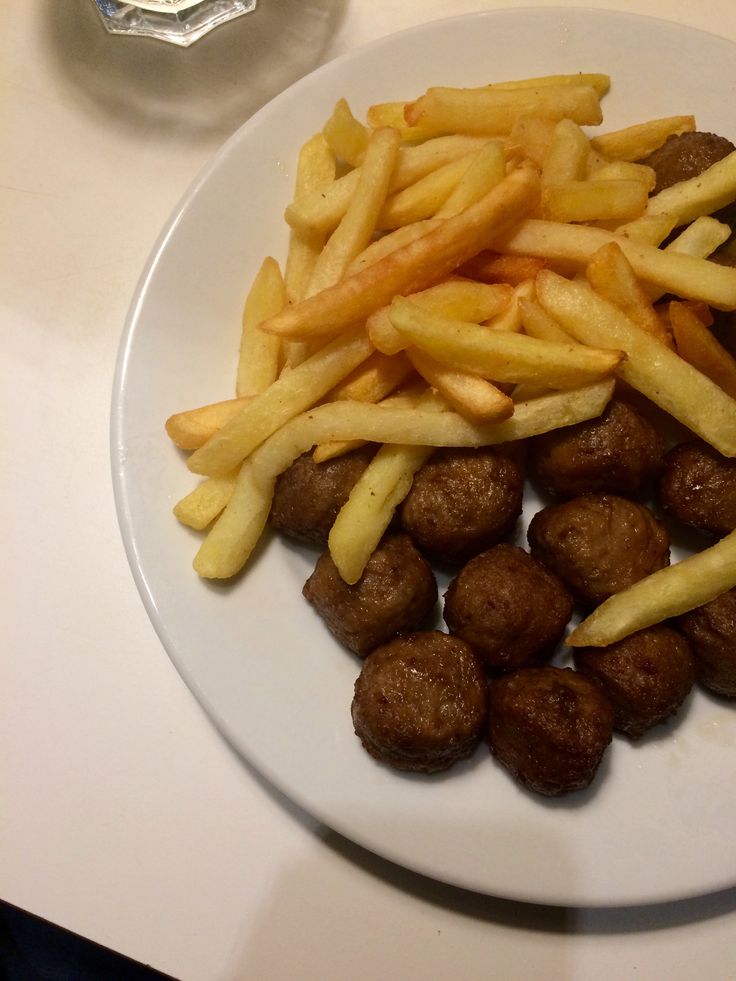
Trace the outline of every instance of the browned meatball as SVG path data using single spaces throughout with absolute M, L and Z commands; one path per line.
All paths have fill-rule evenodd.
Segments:
M 276 530 L 298 540 L 322 544 L 326 542 L 330 530 L 339 511 L 347 500 L 351 490 L 368 465 L 376 451 L 375 445 L 368 445 L 341 456 L 316 465 L 310 452 L 301 455 L 277 480 L 270 515 L 270 524 Z
M 486 717 L 487 687 L 481 664 L 471 648 L 461 640 L 438 631 L 405 634 L 378 648 L 367 657 L 356 683 L 352 707 L 354 730 L 371 756 L 398 769 L 430 773 L 445 769 L 473 752 L 481 737 Z
M 665 456 L 663 469 L 658 484 L 659 501 L 665 511 L 682 522 L 703 532 L 722 537 L 736 528 L 736 459 L 726 458 L 706 443 L 695 440 L 674 446 Z
M 664 721 L 678 710 L 691 690 L 695 679 L 694 662 L 688 643 L 677 631 L 665 626 L 656 626 L 641 631 L 605 648 L 579 648 L 573 653 L 577 669 L 597 683 L 613 706 L 614 712 L 614 728 L 636 740 L 653 726 Z
M 568 498 L 588 493 L 607 491 L 611 493 L 635 496 L 643 492 L 660 469 L 664 452 L 664 441 L 653 423 L 629 402 L 614 398 L 600 417 L 536 437 L 532 442 L 530 453 L 531 467 L 545 490 L 556 496 Z
M 640 161 L 655 170 L 657 181 L 653 193 L 656 193 L 678 182 L 697 176 L 733 151 L 736 147 L 726 138 L 715 134 L 697 131 L 670 136 L 665 143 L 646 158 Z
M 319 558 L 314 571 L 303 587 L 303 594 L 313 606 L 337 639 L 356 654 L 363 656 L 399 633 L 416 629 L 432 611 L 438 596 L 437 584 L 431 567 L 415 548 L 409 537 L 403 534 L 388 534 L 381 542 L 369 560 L 362 576 L 354 585 L 347 584 L 341 577 L 328 551 Z
M 555 796 L 585 788 L 592 782 L 603 755 L 612 738 L 614 711 L 607 699 L 593 682 L 568 668 L 541 667 L 522 669 L 491 682 L 489 693 L 488 742 L 492 753 L 523 785 L 540 794 Z
M 596 604 L 669 564 L 669 539 L 665 528 L 645 506 L 621 497 L 607 494 L 591 494 L 545 508 L 536 514 L 529 525 L 528 538 L 532 553 L 559 576 L 578 600 L 585 604 Z
M 504 672 L 526 665 L 541 662 L 551 655 L 562 636 L 572 613 L 573 603 L 570 595 L 558 578 L 522 549 L 503 542 L 469 561 L 452 581 L 445 595 L 444 618 L 451 632 L 471 644 L 488 668 L 496 672 Z
M 491 448 L 486 447 L 478 449 L 456 448 L 439 449 L 415 475 L 412 487 L 400 508 L 400 524 L 424 554 L 443 562 L 462 562 L 497 543 L 510 533 L 521 513 L 524 481 L 520 468 L 510 457 Z
M 706 604 L 681 616 L 677 622 L 690 643 L 695 659 L 696 675 L 701 685 L 718 694 L 729 697 L 736 697 L 736 588 L 733 588 Z

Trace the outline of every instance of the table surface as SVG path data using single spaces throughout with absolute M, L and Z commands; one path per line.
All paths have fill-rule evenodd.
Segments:
M 4 151 L 0 164 L 3 336 L 2 383 L 6 462 L 0 495 L 5 519 L 2 579 L 5 594 L 0 773 L 3 785 L 0 898 L 181 979 L 438 979 L 442 978 L 651 979 L 736 979 L 736 890 L 685 902 L 638 909 L 604 910 L 540 908 L 475 895 L 422 878 L 369 854 L 312 820 L 272 790 L 223 742 L 177 674 L 153 632 L 130 575 L 117 527 L 109 471 L 109 406 L 115 357 L 127 306 L 153 241 L 187 186 L 224 139 L 269 99 L 320 64 L 358 45 L 422 21 L 517 3 L 426 0 L 263 0 L 256 14 L 225 26 L 186 52 L 103 32 L 91 0 L 6 0 L 0 46 Z M 605 7 L 645 13 L 736 37 L 736 7 L 726 0 L 698 6 L 687 0 L 588 2 L 568 6 Z

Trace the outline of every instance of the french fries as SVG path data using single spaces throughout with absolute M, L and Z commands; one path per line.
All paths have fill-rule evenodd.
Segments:
M 669 305 L 668 313 L 677 352 L 682 358 L 708 377 L 734 399 L 736 399 L 736 360 L 717 340 L 700 318 L 685 304 L 673 301 Z
M 679 562 L 654 573 L 607 599 L 568 636 L 566 643 L 571 647 L 586 646 L 600 647 L 606 646 L 645 628 L 683 614 L 704 604 L 736 586 L 736 530 L 715 544 Z
M 266 390 L 278 377 L 281 344 L 277 340 L 260 330 L 260 322 L 283 309 L 287 301 L 286 288 L 277 262 L 272 257 L 266 257 L 254 281 L 246 299 L 243 312 L 241 341 L 236 380 L 236 392 L 239 397 L 254 396 Z
M 695 117 L 691 115 L 684 115 L 651 120 L 592 138 L 591 143 L 592 148 L 609 159 L 629 161 L 638 161 L 648 156 L 666 142 L 669 136 L 693 131 L 695 127 Z

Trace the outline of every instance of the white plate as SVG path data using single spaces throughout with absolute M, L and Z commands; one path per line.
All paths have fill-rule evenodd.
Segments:
M 264 254 L 284 257 L 287 238 L 281 215 L 290 195 L 297 148 L 318 127 L 342 94 L 359 114 L 372 102 L 413 97 L 431 83 L 475 85 L 496 79 L 581 70 L 610 72 L 614 87 L 605 100 L 606 126 L 611 128 L 651 117 L 695 112 L 699 125 L 735 138 L 736 48 L 725 40 L 660 21 L 616 13 L 545 8 L 500 11 L 436 22 L 380 41 L 328 64 L 278 97 L 233 136 L 191 188 L 155 248 L 133 304 L 122 343 L 113 397 L 112 450 L 117 507 L 131 567 L 154 626 L 185 680 L 225 736 L 277 787 L 312 814 L 350 839 L 396 862 L 441 880 L 499 896 L 555 904 L 627 904 L 674 899 L 729 886 L 736 882 L 736 783 L 733 766 L 736 712 L 698 692 L 675 724 L 634 746 L 617 737 L 593 790 L 551 803 L 524 792 L 480 748 L 474 759 L 437 778 L 404 777 L 371 761 L 352 732 L 349 703 L 360 664 L 333 641 L 299 593 L 314 560 L 311 554 L 271 540 L 244 575 L 231 585 L 205 585 L 190 569 L 198 538 L 171 518 L 171 505 L 195 484 L 162 428 L 172 411 L 229 396 L 233 389 L 242 295 Z

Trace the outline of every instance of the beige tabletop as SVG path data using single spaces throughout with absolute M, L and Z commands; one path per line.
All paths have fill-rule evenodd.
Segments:
M 188 185 L 226 137 L 287 85 L 337 55 L 396 30 L 439 17 L 514 4 L 445 0 L 263 0 L 255 14 L 227 25 L 185 52 L 144 40 L 107 36 L 90 0 L 6 0 L 0 35 L 3 151 L 0 161 L 3 336 L 1 402 L 4 411 L 2 652 L 0 898 L 181 979 L 283 981 L 438 979 L 693 979 L 720 981 L 736 978 L 736 890 L 672 905 L 612 911 L 534 907 L 483 897 L 428 880 L 374 857 L 320 825 L 271 790 L 220 738 L 164 653 L 136 592 L 118 532 L 109 473 L 109 411 L 115 357 L 130 298 L 156 236 Z M 695 5 L 691 0 L 588 2 L 571 6 L 606 7 L 651 14 L 736 38 L 736 7 L 726 0 Z

